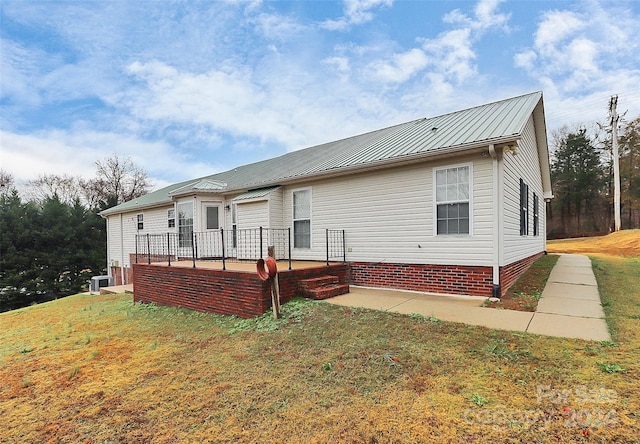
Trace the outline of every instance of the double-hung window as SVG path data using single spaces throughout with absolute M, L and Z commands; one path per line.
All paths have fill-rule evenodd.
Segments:
M 144 214 L 140 213 L 141 214 L 137 214 L 137 230 L 143 230 L 144 228 Z
M 538 237 L 539 233 L 539 200 L 538 196 L 535 192 L 533 195 L 533 235 Z
M 520 235 L 525 236 L 529 234 L 529 227 L 528 223 L 529 215 L 529 189 L 527 184 L 520 177 Z
M 175 226 L 175 209 L 169 209 L 167 212 L 168 229 L 169 228 L 174 228 Z
M 471 190 L 471 165 L 464 165 L 444 168 L 435 168 L 435 193 L 436 215 L 436 234 L 440 235 L 455 234 L 470 234 L 471 220 L 470 216 Z
M 293 220 L 294 242 L 294 248 L 311 248 L 311 189 L 304 189 L 302 190 L 293 191 Z

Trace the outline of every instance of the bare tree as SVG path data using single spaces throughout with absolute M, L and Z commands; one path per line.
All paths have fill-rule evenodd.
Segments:
M 0 195 L 9 195 L 14 188 L 14 179 L 13 175 L 1 169 L 0 170 Z
M 80 179 L 65 174 L 60 176 L 55 174 L 40 174 L 37 179 L 31 180 L 26 182 L 27 190 L 27 197 L 31 200 L 40 203 L 56 195 L 63 203 L 72 204 L 81 197 Z
M 96 177 L 87 181 L 82 181 L 81 184 L 84 191 L 85 198 L 90 206 L 107 208 L 139 197 L 147 193 L 151 185 L 146 172 L 144 169 L 134 164 L 130 157 L 121 158 L 116 152 L 102 161 L 96 161 Z

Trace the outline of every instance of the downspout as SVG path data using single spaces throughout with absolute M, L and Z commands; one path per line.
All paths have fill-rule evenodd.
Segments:
M 124 256 L 124 244 L 123 239 L 124 235 L 123 230 L 123 215 L 124 214 L 120 213 L 120 246 L 121 260 L 120 265 L 121 281 L 123 285 L 129 284 L 127 283 L 129 282 L 125 282 L 124 267 L 125 267 Z
M 489 153 L 492 159 L 493 180 L 493 184 L 492 188 L 493 192 L 493 246 L 492 258 L 493 266 L 492 265 L 493 284 L 492 297 L 496 298 L 500 298 L 501 294 L 500 277 L 500 265 L 502 253 L 502 209 L 503 205 L 502 198 L 501 178 L 502 172 L 500 162 L 500 153 L 495 150 L 495 144 L 489 144 Z

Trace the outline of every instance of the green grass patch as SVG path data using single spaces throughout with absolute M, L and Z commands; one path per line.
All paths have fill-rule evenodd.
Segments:
M 0 315 L 0 398 L 3 439 L 9 442 L 138 442 L 342 442 L 635 442 L 640 434 L 640 332 L 637 321 L 629 316 L 640 310 L 639 262 L 632 258 L 595 257 L 596 273 L 602 297 L 607 299 L 606 316 L 615 331 L 614 341 L 593 342 L 495 330 L 441 321 L 428 317 L 350 308 L 300 299 L 284 305 L 282 319 L 274 320 L 271 313 L 248 320 L 181 309 L 132 303 L 130 295 L 74 296 Z

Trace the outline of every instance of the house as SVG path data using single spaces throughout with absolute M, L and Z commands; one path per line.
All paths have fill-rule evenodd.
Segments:
M 342 258 L 349 266 L 348 281 L 353 285 L 394 288 L 446 294 L 462 294 L 487 297 L 500 295 L 544 252 L 546 243 L 546 201 L 552 198 L 546 130 L 542 92 L 537 92 L 431 118 L 423 118 L 353 137 L 304 149 L 213 175 L 178 183 L 101 212 L 107 221 L 109 273 L 119 282 L 129 280 L 136 252 L 145 250 L 151 264 L 151 240 L 142 249 L 137 243 L 143 235 L 175 235 L 177 240 L 163 240 L 174 258 L 189 257 L 189 251 L 211 250 L 197 257 L 251 259 L 267 255 L 265 245 L 247 250 L 248 243 L 240 244 L 238 236 L 246 230 L 287 230 L 292 239 L 283 255 L 298 261 L 325 261 L 327 253 L 327 230 L 341 230 Z M 222 242 L 201 244 L 205 233 L 222 233 Z

